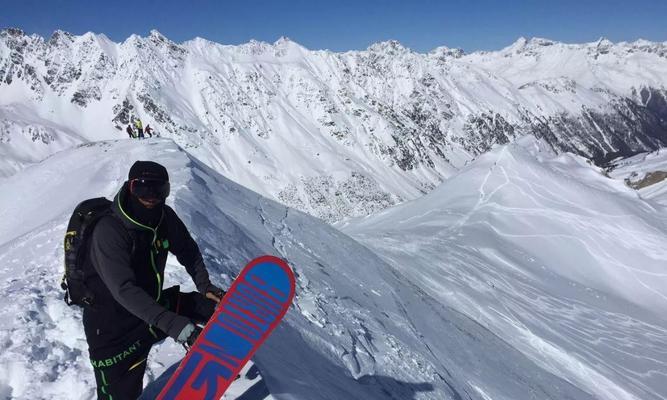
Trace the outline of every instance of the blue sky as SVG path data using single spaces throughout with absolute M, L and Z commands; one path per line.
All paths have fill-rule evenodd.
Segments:
M 318 0 L 172 1 L 130 1 L 0 0 L 0 28 L 15 27 L 47 37 L 58 28 L 77 34 L 89 31 L 105 34 L 115 41 L 122 41 L 134 32 L 143 36 L 155 28 L 172 40 L 180 42 L 199 36 L 225 44 L 238 44 L 254 39 L 272 42 L 282 36 L 286 36 L 310 49 L 328 49 L 338 51 L 366 48 L 374 42 L 395 39 L 414 50 L 424 52 L 441 45 L 462 48 L 467 51 L 499 49 L 512 43 L 519 37 L 543 37 L 566 42 L 591 42 L 603 36 L 613 41 L 630 41 L 641 38 L 657 41 L 667 41 L 667 0 L 586 0 L 518 1 L 464 0 L 442 1 L 420 0 L 372 0 L 364 1 L 336 0 L 322 1 Z

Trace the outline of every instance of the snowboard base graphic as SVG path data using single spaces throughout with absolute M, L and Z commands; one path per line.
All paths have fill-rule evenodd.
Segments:
M 295 282 L 293 272 L 284 260 L 273 256 L 262 256 L 253 260 L 243 269 L 219 304 L 215 312 L 203 330 L 157 398 L 161 400 L 183 399 L 194 400 L 203 399 L 218 400 L 236 378 L 238 373 L 280 322 L 291 304 L 295 291 Z

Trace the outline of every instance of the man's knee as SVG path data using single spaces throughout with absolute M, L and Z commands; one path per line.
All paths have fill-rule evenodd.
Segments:
M 134 357 L 119 362 L 108 367 L 94 368 L 94 370 L 97 386 L 97 394 L 99 399 L 135 399 L 139 397 L 143 389 L 143 377 L 145 372 L 148 352 L 139 354 Z

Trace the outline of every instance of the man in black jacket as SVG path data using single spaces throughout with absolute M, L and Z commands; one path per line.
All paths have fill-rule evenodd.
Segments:
M 170 191 L 168 173 L 162 165 L 148 161 L 137 161 L 130 170 L 128 179 L 114 199 L 111 215 L 103 216 L 95 227 L 91 238 L 86 283 L 94 295 L 93 307 L 84 308 L 83 323 L 97 384 L 97 394 L 99 399 L 136 399 L 142 392 L 146 358 L 152 346 L 168 336 L 185 345 L 191 345 L 200 329 L 196 324 L 205 324 L 225 292 L 211 284 L 199 248 L 173 209 L 163 203 Z M 177 286 L 163 290 L 164 269 L 169 251 L 173 253 L 191 276 L 199 293 L 180 293 Z

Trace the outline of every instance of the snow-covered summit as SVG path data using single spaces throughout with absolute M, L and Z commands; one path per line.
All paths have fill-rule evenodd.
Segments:
M 367 50 L 368 52 L 377 53 L 381 53 L 388 56 L 399 56 L 410 53 L 413 51 L 404 46 L 397 40 L 388 40 L 381 42 L 375 43 L 369 46 Z
M 452 48 L 445 46 L 439 46 L 429 52 L 429 55 L 444 60 L 448 58 L 460 58 L 465 55 L 465 50 L 458 48 Z
M 531 38 L 519 37 L 514 43 L 507 47 L 501 50 L 501 52 L 512 54 L 519 54 L 530 51 L 535 51 L 542 47 L 552 46 L 556 44 L 562 45 L 562 43 L 553 41 L 548 39 L 540 38 Z

